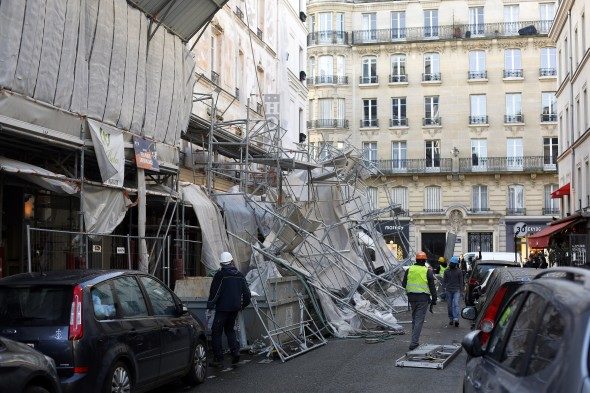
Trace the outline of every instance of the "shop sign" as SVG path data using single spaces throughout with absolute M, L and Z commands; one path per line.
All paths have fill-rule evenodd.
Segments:
M 380 232 L 385 236 L 395 234 L 402 232 L 408 237 L 409 231 L 409 224 L 403 225 L 396 221 L 381 221 L 376 224 L 376 229 Z
M 524 237 L 540 231 L 545 227 L 545 225 L 537 224 L 530 224 L 523 222 L 517 222 L 513 227 L 513 232 L 516 237 Z
M 137 168 L 154 171 L 159 171 L 159 163 L 157 157 L 157 153 L 156 149 L 155 142 L 138 136 L 133 136 L 133 143 L 135 155 L 135 159 Z
M 125 247 L 116 247 L 116 253 L 119 254 L 125 254 Z
M 100 245 L 93 245 L 92 247 L 92 251 L 95 253 L 101 253 L 102 251 L 102 246 Z

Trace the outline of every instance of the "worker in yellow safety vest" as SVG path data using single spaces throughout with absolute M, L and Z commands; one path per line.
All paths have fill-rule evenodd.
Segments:
M 442 255 L 438 260 L 440 268 L 439 269 L 439 273 L 440 277 L 442 277 L 444 276 L 444 272 L 447 268 L 447 264 L 446 260 Z
M 412 332 L 411 343 L 408 349 L 413 350 L 419 346 L 419 339 L 425 318 L 429 305 L 436 305 L 437 301 L 437 296 L 435 287 L 434 276 L 432 270 L 425 266 L 427 258 L 427 254 L 420 250 L 416 255 L 416 263 L 408 268 L 405 273 L 402 284 L 406 290 L 409 302 L 412 312 Z

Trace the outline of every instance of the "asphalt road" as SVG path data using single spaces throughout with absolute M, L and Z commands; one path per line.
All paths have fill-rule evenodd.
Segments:
M 204 384 L 192 389 L 184 387 L 179 384 L 172 384 L 159 389 L 152 393 L 177 392 L 202 392 L 213 393 L 250 392 L 254 393 L 279 392 L 360 392 L 455 393 L 461 391 L 460 384 L 465 365 L 465 353 L 461 353 L 443 370 L 417 368 L 401 368 L 395 366 L 395 362 L 409 349 L 409 333 L 384 342 L 369 344 L 363 339 L 332 339 L 324 346 L 284 363 L 275 360 L 270 363 L 259 363 L 267 358 L 260 356 L 242 356 L 242 364 L 234 369 L 228 368 L 222 371 L 210 372 L 207 380 Z M 446 303 L 435 306 L 435 314 L 428 313 L 421 337 L 421 343 L 448 344 L 461 341 L 462 337 L 469 331 L 469 322 L 462 319 L 460 328 L 447 326 Z M 411 320 L 408 312 L 398 315 L 398 321 Z M 228 357 L 225 364 L 229 365 Z

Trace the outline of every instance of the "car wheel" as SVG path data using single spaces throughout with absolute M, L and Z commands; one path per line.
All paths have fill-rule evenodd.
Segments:
M 199 340 L 196 345 L 191 358 L 191 366 L 187 374 L 184 376 L 183 381 L 187 384 L 192 386 L 203 383 L 205 380 L 207 372 L 207 358 L 206 349 L 205 345 L 203 341 Z
M 24 393 L 50 393 L 48 390 L 43 387 L 39 386 L 34 386 L 34 385 L 32 386 L 28 386 L 24 391 Z
M 132 380 L 130 372 L 128 367 L 125 363 L 121 362 L 116 362 L 111 368 L 106 380 L 104 392 L 107 393 L 130 393 L 132 390 Z

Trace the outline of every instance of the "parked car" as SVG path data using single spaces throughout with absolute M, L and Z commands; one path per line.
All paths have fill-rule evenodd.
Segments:
M 486 392 L 585 393 L 590 392 L 590 381 L 588 365 L 588 343 L 590 339 L 590 271 L 578 268 L 556 268 L 542 271 L 532 281 L 521 286 L 501 310 L 486 348 L 481 345 L 481 331 L 475 330 L 465 336 L 462 345 L 470 357 L 467 362 L 463 382 L 463 391 L 467 393 L 476 392 Z
M 479 252 L 466 252 L 463 256 L 467 264 L 468 271 L 471 271 L 478 258 L 482 260 L 507 261 L 515 261 L 515 254 L 512 252 L 481 252 L 481 258 L 479 258 Z M 517 253 L 516 256 L 516 261 L 522 266 L 522 260 L 521 255 Z
M 0 392 L 27 393 L 58 393 L 61 391 L 54 361 L 50 357 L 46 356 L 25 344 L 2 337 L 0 337 Z
M 473 292 L 474 288 L 482 284 L 486 277 L 487 272 L 493 269 L 504 266 L 519 267 L 521 266 L 518 263 L 513 261 L 503 261 L 487 260 L 477 260 L 467 280 L 467 286 L 465 294 L 465 304 L 468 306 L 474 306 L 474 301 Z
M 0 333 L 29 345 L 55 360 L 62 388 L 66 392 L 117 392 L 146 390 L 181 377 L 187 383 L 192 385 L 204 382 L 206 375 L 206 341 L 203 327 L 189 314 L 187 309 L 170 289 L 152 276 L 137 271 L 119 271 L 74 270 L 57 272 L 19 274 L 0 280 Z
M 482 330 L 482 346 L 486 344 L 490 333 L 495 325 L 499 312 L 508 300 L 517 289 L 526 282 L 530 282 L 539 272 L 539 270 L 527 268 L 511 267 L 501 267 L 493 270 L 486 280 L 488 283 L 484 288 L 483 284 L 479 296 L 475 301 L 475 306 L 471 306 L 467 307 L 462 310 L 462 316 L 473 321 L 472 328 Z M 474 291 L 477 292 L 477 286 Z

